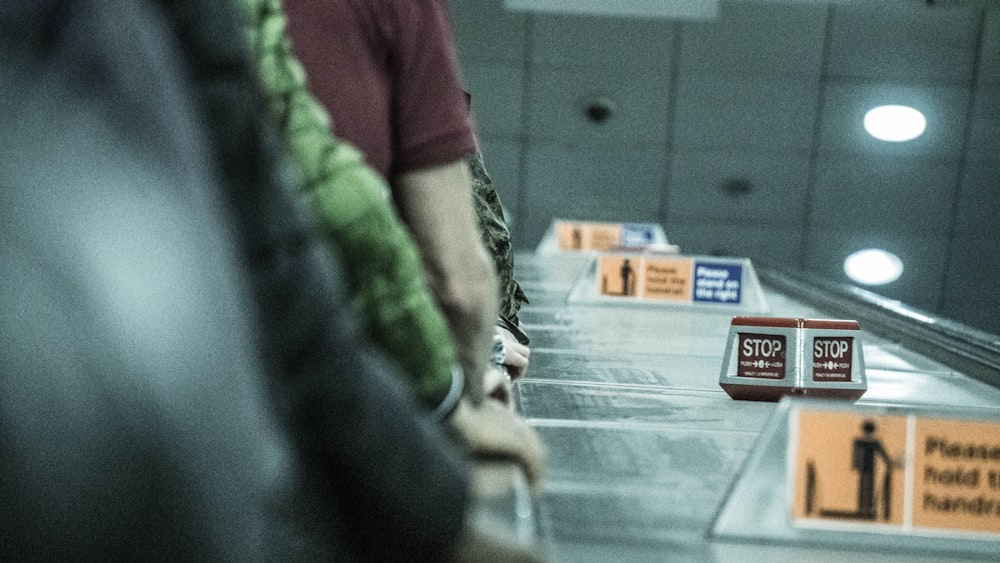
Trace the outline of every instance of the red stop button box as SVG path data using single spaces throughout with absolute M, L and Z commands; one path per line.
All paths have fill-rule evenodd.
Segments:
M 732 321 L 719 384 L 733 399 L 768 401 L 776 401 L 785 395 L 800 395 L 857 400 L 867 389 L 858 322 L 850 320 L 828 320 L 770 317 L 735 317 Z

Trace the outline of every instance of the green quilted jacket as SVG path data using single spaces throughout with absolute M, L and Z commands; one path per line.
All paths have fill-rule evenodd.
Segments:
M 458 371 L 454 344 L 447 323 L 429 291 L 417 248 L 392 206 L 385 181 L 364 162 L 360 151 L 333 136 L 329 115 L 307 91 L 304 70 L 292 55 L 280 0 L 236 0 L 252 54 L 256 58 L 262 84 L 278 126 L 283 131 L 289 152 L 302 177 L 302 195 L 343 262 L 355 303 L 369 336 L 409 375 L 420 399 L 440 417 L 448 413 L 461 395 L 462 376 Z

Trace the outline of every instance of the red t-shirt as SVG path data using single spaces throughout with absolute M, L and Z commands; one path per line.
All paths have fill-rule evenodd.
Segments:
M 364 153 L 369 164 L 390 180 L 397 174 L 454 161 L 475 149 L 474 132 L 458 73 L 449 20 L 444 2 L 440 0 L 284 0 L 294 53 L 306 68 L 310 90 L 332 115 L 336 135 L 352 143 Z

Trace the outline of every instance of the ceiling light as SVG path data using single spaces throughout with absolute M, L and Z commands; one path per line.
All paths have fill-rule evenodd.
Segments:
M 867 132 L 877 139 L 890 142 L 905 142 L 919 137 L 926 128 L 926 119 L 922 113 L 915 108 L 899 105 L 884 105 L 873 108 L 864 116 L 864 126 Z
M 899 257 L 889 252 L 879 249 L 866 249 L 854 253 L 847 257 L 844 263 L 844 271 L 851 280 L 864 285 L 882 285 L 890 283 L 898 279 L 903 271 L 903 264 Z

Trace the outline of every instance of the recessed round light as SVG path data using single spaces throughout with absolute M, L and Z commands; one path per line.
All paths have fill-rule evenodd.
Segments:
M 912 107 L 900 105 L 882 105 L 869 110 L 864 117 L 864 126 L 867 132 L 877 139 L 889 142 L 903 142 L 912 140 L 922 135 L 926 128 L 926 118 L 921 112 Z
M 882 285 L 890 283 L 898 279 L 901 275 L 904 268 L 901 259 L 892 253 L 879 249 L 865 249 L 856 252 L 847 257 L 844 263 L 844 271 L 851 280 L 864 285 Z

